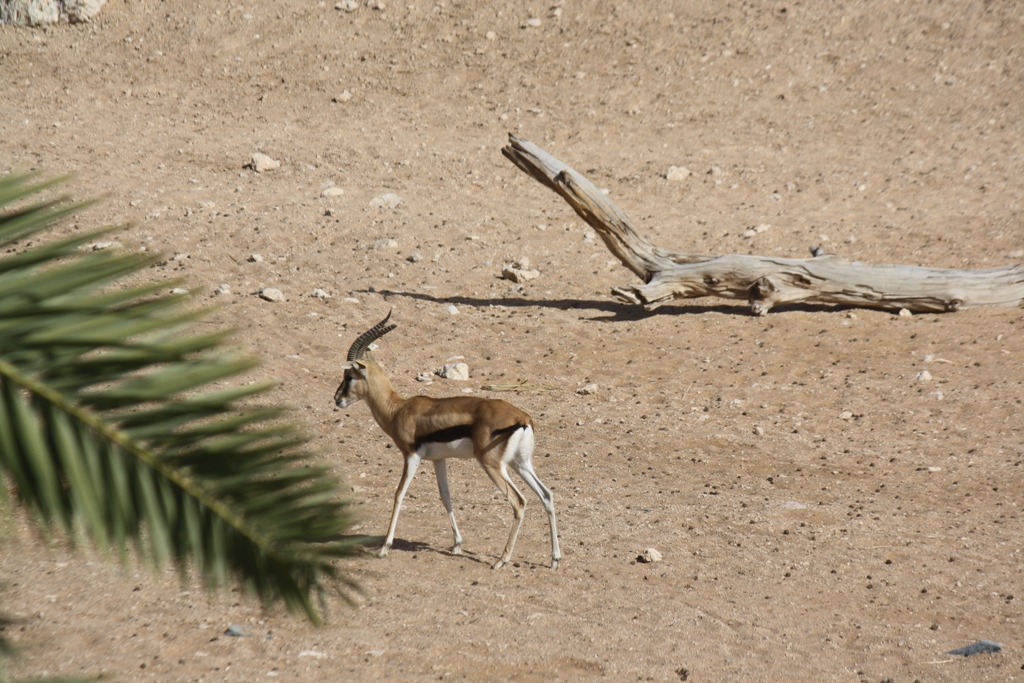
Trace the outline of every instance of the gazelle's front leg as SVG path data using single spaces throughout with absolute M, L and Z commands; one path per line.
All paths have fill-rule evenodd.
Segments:
M 394 505 L 391 519 L 385 542 L 378 553 L 378 557 L 382 558 L 387 556 L 389 551 L 392 546 L 397 525 L 398 518 L 402 502 L 421 460 L 421 456 L 415 452 L 405 457 L 403 472 L 398 488 L 395 494 Z
M 458 529 L 455 518 L 451 501 L 447 475 L 446 459 L 434 460 L 434 465 L 435 473 L 441 498 L 447 512 L 454 535 L 454 544 L 451 550 L 452 555 L 461 555 L 461 548 L 462 538 Z

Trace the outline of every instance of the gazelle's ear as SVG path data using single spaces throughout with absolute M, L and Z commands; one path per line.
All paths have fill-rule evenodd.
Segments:
M 362 361 L 353 361 L 350 365 L 353 370 L 357 372 L 360 377 L 365 380 L 367 378 L 367 374 L 366 363 Z

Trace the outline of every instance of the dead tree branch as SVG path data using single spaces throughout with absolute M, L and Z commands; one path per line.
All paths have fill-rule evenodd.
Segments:
M 683 254 L 656 247 L 638 234 L 625 214 L 586 178 L 532 142 L 510 135 L 510 144 L 502 149 L 503 154 L 523 171 L 561 196 L 601 237 L 610 251 L 645 283 L 613 287 L 614 297 L 652 310 L 673 300 L 710 296 L 746 300 L 754 314 L 763 315 L 776 305 L 799 302 L 887 309 L 907 309 L 914 312 L 946 312 L 981 305 L 1021 306 L 1024 302 L 1024 264 L 981 270 L 939 269 L 900 265 L 874 265 L 827 254 L 805 259 L 767 257 L 735 254 L 720 256 Z

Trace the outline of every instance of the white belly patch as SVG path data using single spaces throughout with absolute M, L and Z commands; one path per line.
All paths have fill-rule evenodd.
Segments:
M 470 458 L 474 457 L 473 446 L 472 440 L 467 437 L 448 442 L 426 442 L 419 448 L 422 459 L 431 461 L 452 458 Z

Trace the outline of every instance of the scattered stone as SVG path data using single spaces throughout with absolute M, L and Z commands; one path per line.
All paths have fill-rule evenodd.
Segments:
M 337 103 L 343 103 L 347 102 L 351 100 L 353 96 L 351 92 L 347 88 L 340 93 L 332 98 L 332 102 Z
M 771 224 L 759 224 L 759 225 L 752 227 L 748 229 L 742 233 L 742 238 L 749 239 L 762 232 L 766 231 L 771 228 Z M 813 254 L 816 256 L 818 254 Z
M 351 297 L 347 297 L 343 300 L 347 303 L 355 304 L 359 304 L 360 302 L 357 298 Z
M 953 655 L 961 655 L 966 657 L 981 653 L 994 653 L 999 652 L 1003 649 L 1000 644 L 986 640 L 979 640 L 972 644 L 946 652 L 946 654 Z
M 579 395 L 592 395 L 597 393 L 598 389 L 598 385 L 595 383 L 589 383 L 576 389 L 575 393 Z
M 901 308 L 899 312 L 899 316 L 902 317 L 912 317 L 912 313 L 909 309 L 903 308 Z
M 221 284 L 213 291 L 214 295 L 228 295 L 232 293 L 229 284 Z
M 852 412 L 847 410 L 848 411 L 842 411 L 839 416 L 841 420 L 849 420 L 853 418 L 854 416 Z
M 423 259 L 422 255 L 418 252 L 411 252 L 406 258 L 407 262 L 416 263 Z
M 324 215 L 329 217 L 334 216 L 335 212 L 335 208 L 325 208 L 324 213 Z
M 344 194 L 344 190 L 342 188 L 334 186 L 325 188 L 321 192 L 321 197 L 327 198 L 340 196 Z
M 342 2 L 338 2 L 334 7 L 338 10 L 342 10 L 348 12 L 352 12 L 359 8 L 359 3 L 355 0 L 343 0 Z
M 316 659 L 324 659 L 327 655 L 323 652 L 312 650 L 306 650 L 299 652 L 298 657 L 313 657 Z
M 257 263 L 262 263 L 265 259 L 259 254 L 254 253 L 249 256 L 247 260 L 248 262 Z
M 326 300 L 331 298 L 331 295 L 321 288 L 316 288 L 312 291 L 310 296 L 317 298 L 321 300 Z
M 460 362 L 445 364 L 434 373 L 445 379 L 463 381 L 469 381 L 469 366 L 465 363 Z
M 759 425 L 755 425 L 752 431 L 757 436 L 763 436 L 765 432 L 763 428 Z
M 589 229 L 584 232 L 583 239 L 584 243 L 592 243 L 595 241 L 596 233 L 593 229 Z
M 685 167 L 671 165 L 667 170 L 664 177 L 670 182 L 681 182 L 687 179 L 691 174 L 690 170 Z
M 927 370 L 923 370 L 915 374 L 915 380 L 923 382 L 932 380 L 932 376 Z
M 780 505 L 785 509 L 791 510 L 795 510 L 806 509 L 806 505 L 797 501 L 792 500 L 783 501 Z
M 502 269 L 502 277 L 516 283 L 520 283 L 537 278 L 540 274 L 538 270 L 534 269 L 530 269 L 530 262 L 528 258 L 524 256 L 513 262 L 503 264 Z
M 386 10 L 385 3 L 381 0 L 367 0 L 366 5 L 371 9 L 382 11 Z
M 255 152 L 252 156 L 249 167 L 258 173 L 262 173 L 274 170 L 280 167 L 280 162 L 261 152 Z
M 262 299 L 271 302 L 285 301 L 285 296 L 279 289 L 271 287 L 265 287 L 258 290 L 257 295 Z
M 662 555 L 656 548 L 648 548 L 643 551 L 643 553 L 637 557 L 637 562 L 644 563 L 654 563 L 662 561 Z
M 399 248 L 399 242 L 393 238 L 382 237 L 376 239 L 372 242 L 370 247 L 371 249 L 380 251 L 387 250 L 394 250 Z
M 491 30 L 490 30 L 486 32 L 485 37 L 488 40 L 492 41 L 496 39 L 497 35 L 495 31 Z
M 936 466 L 930 466 L 926 469 L 930 472 L 934 473 L 942 471 L 942 467 Z
M 428 384 L 433 382 L 433 376 L 428 373 L 419 373 L 415 379 L 419 382 L 426 383 Z
M 94 251 L 99 251 L 111 249 L 120 249 L 123 245 L 117 241 L 101 241 L 92 243 L 90 248 Z
M 449 314 L 454 315 L 458 315 L 459 313 L 459 309 L 453 304 L 448 306 L 446 310 Z
M 396 194 L 392 193 L 386 193 L 373 198 L 370 202 L 370 206 L 376 208 L 381 208 L 394 209 L 402 203 L 402 198 Z
M 531 17 L 522 22 L 521 27 L 524 28 L 533 28 L 541 26 L 541 19 L 536 17 Z
M 237 637 L 248 637 L 252 635 L 245 630 L 242 626 L 238 625 L 231 625 L 225 630 L 224 634 L 228 636 Z
M 1007 258 L 1013 259 L 1017 259 L 1024 258 L 1024 250 L 1015 250 L 1007 253 Z
M 189 290 L 180 287 L 176 287 L 169 291 L 173 295 L 185 295 L 189 293 Z

